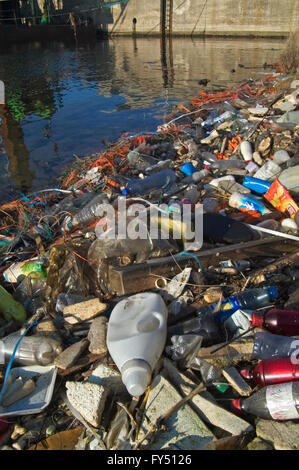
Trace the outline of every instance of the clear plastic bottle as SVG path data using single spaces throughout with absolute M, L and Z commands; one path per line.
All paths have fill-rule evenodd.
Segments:
M 88 225 L 92 223 L 98 219 L 100 214 L 99 209 L 101 205 L 110 203 L 105 193 L 100 193 L 95 195 L 93 199 L 87 204 L 76 214 L 72 217 L 67 217 L 64 224 L 65 230 L 69 231 L 79 226 L 84 226 Z
M 202 346 L 205 347 L 225 341 L 225 337 L 220 328 L 217 316 L 209 311 L 209 312 L 200 314 L 195 318 L 179 323 L 168 328 L 168 337 L 176 336 L 189 335 L 197 335 L 202 337 Z
M 252 358 L 258 360 L 279 359 L 288 358 L 293 358 L 296 362 L 299 354 L 299 340 L 293 337 L 282 336 L 268 332 L 257 332 L 254 338 L 254 342 L 252 354 Z
M 281 172 L 281 168 L 275 163 L 273 161 L 269 160 L 255 173 L 255 178 L 256 178 L 268 181 L 272 181 L 277 178 L 278 178 Z
M 122 380 L 131 396 L 139 396 L 143 394 L 150 383 L 152 372 L 164 349 L 166 340 L 167 328 L 167 308 L 161 296 L 157 294 L 149 292 L 145 292 L 131 296 L 119 302 L 114 308 L 109 319 L 107 333 L 107 347 L 112 358 L 120 371 L 122 376 Z
M 246 399 L 237 399 L 232 401 L 231 406 L 234 411 L 242 411 L 264 419 L 283 421 L 299 419 L 299 382 L 288 382 L 290 383 L 278 384 L 265 387 L 259 390 Z
M 155 189 L 165 189 L 170 186 L 176 182 L 176 176 L 173 170 L 168 169 L 164 169 L 164 170 L 149 176 L 143 179 L 134 179 L 129 182 L 123 192 L 124 195 L 134 196 L 138 196 L 145 195 Z

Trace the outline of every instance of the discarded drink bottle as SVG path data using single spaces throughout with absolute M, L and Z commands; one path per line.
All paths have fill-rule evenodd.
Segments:
M 249 310 L 256 310 L 254 309 L 265 307 L 278 297 L 278 292 L 277 287 L 271 286 L 264 288 L 250 289 L 245 291 L 241 293 L 223 300 L 221 303 L 221 307 L 217 317 L 218 322 L 222 323 L 236 311 L 240 309 Z M 207 307 L 204 307 L 198 311 L 198 314 L 210 312 L 213 312 L 217 304 L 215 303 Z
M 251 320 L 252 326 L 263 327 L 273 333 L 281 335 L 290 336 L 294 336 L 299 335 L 299 311 L 290 311 L 286 310 L 270 309 L 265 315 L 253 314 Z
M 125 195 L 132 196 L 139 196 L 148 194 L 151 191 L 155 189 L 164 189 L 168 187 L 176 181 L 176 176 L 174 172 L 170 169 L 164 169 L 164 170 L 149 176 L 143 179 L 134 179 L 129 182 L 126 188 L 121 192 Z
M 231 402 L 232 409 L 236 411 L 242 411 L 264 419 L 282 421 L 299 419 L 299 382 L 290 382 L 288 383 L 272 385 L 262 388 L 246 399 L 236 399 Z
M 107 196 L 103 193 L 98 194 L 86 205 L 76 214 L 72 217 L 66 217 L 64 224 L 64 228 L 66 231 L 70 231 L 77 227 L 81 226 L 85 226 L 90 224 L 94 222 L 102 215 L 100 211 L 101 205 L 109 203 Z
M 252 358 L 258 360 L 278 359 L 287 358 L 291 358 L 295 363 L 298 359 L 299 355 L 299 340 L 293 337 L 289 337 L 285 336 L 277 335 L 267 332 L 259 332 L 255 334 L 252 354 Z
M 299 359 L 296 364 L 288 358 L 283 359 L 266 360 L 262 361 L 255 367 L 252 370 L 248 369 L 244 369 L 240 371 L 241 375 L 247 380 L 252 380 L 257 385 L 261 387 L 271 385 L 284 383 L 294 381 L 299 381 Z
M 210 312 L 201 314 L 197 317 L 187 321 L 179 323 L 168 328 L 168 337 L 195 334 L 202 337 L 202 341 L 201 345 L 205 347 L 225 341 L 225 336 L 222 332 L 216 315 L 215 315 Z

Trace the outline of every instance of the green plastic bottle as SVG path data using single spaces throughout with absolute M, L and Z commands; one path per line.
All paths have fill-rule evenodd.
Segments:
M 0 287 L 0 310 L 6 320 L 9 321 L 13 319 L 17 321 L 22 323 L 26 320 L 27 316 L 26 312 L 23 306 L 19 302 L 15 301 L 11 294 L 5 290 L 1 285 Z

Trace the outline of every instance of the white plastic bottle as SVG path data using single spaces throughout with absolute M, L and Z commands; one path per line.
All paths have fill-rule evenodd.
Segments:
M 120 371 L 122 376 L 122 380 L 131 396 L 139 396 L 143 394 L 150 382 L 153 369 L 162 354 L 166 342 L 167 328 L 167 317 L 168 313 L 167 308 L 162 298 L 159 294 L 149 292 L 145 292 L 131 296 L 119 302 L 114 308 L 109 319 L 107 333 L 107 347 L 112 358 Z
M 243 157 L 245 161 L 251 161 L 253 157 L 253 152 L 252 147 L 250 142 L 246 141 L 242 141 L 240 146 L 240 150 Z

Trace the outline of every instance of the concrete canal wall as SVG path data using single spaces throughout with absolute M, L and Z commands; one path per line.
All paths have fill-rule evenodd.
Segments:
M 118 0 L 68 0 L 51 0 L 51 11 L 59 19 L 64 12 L 74 11 L 84 18 L 91 17 L 99 30 L 117 35 L 130 35 L 134 32 L 138 35 L 159 35 L 163 8 L 165 12 L 165 24 L 167 30 L 170 23 L 173 34 L 178 35 L 255 36 L 273 37 L 286 36 L 299 26 L 299 0 Z M 41 14 L 44 8 L 44 0 L 36 0 L 36 12 Z
M 167 0 L 165 4 L 173 4 L 172 11 L 172 28 L 173 34 L 182 35 L 207 35 L 246 36 L 250 35 L 271 37 L 287 35 L 299 26 L 299 0 L 171 0 Z M 133 19 L 135 19 L 136 34 L 160 34 L 161 0 L 129 0 L 128 2 L 116 5 L 110 8 L 110 14 L 114 19 L 106 24 L 107 30 L 114 34 L 125 34 L 132 33 L 134 26 Z

